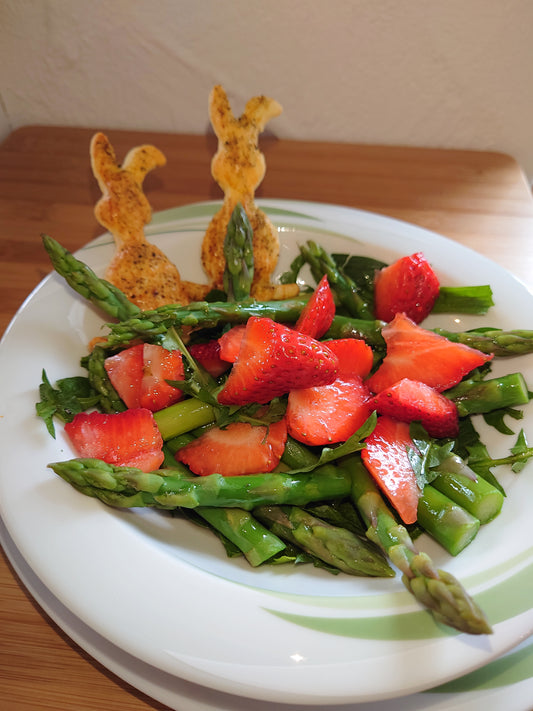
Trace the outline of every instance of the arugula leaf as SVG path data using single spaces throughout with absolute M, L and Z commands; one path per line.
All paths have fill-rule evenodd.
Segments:
M 373 258 L 362 256 L 335 253 L 331 255 L 338 268 L 348 277 L 354 282 L 363 300 L 371 307 L 374 301 L 374 284 L 375 272 L 387 266 L 385 262 Z
M 99 401 L 99 396 L 92 387 L 88 378 L 81 376 L 75 376 L 58 380 L 55 389 L 51 384 L 44 369 L 42 373 L 42 382 L 39 387 L 40 400 L 36 405 L 37 415 L 43 419 L 50 435 L 55 438 L 54 416 L 58 417 L 65 422 L 70 422 L 76 414 L 96 405 Z
M 377 415 L 374 411 L 358 430 L 344 442 L 333 447 L 324 447 L 317 462 L 310 466 L 291 470 L 294 472 L 302 472 L 309 471 L 317 467 L 334 461 L 340 458 L 361 450 L 365 447 L 364 439 L 370 435 L 374 429 L 377 421 Z
M 460 419 L 459 430 L 459 435 L 456 442 L 456 447 L 455 451 L 467 462 L 469 467 L 477 474 L 494 486 L 505 496 L 505 491 L 491 470 L 495 463 L 491 458 L 487 448 L 481 439 L 470 418 Z
M 279 276 L 280 283 L 285 284 L 295 283 L 297 281 L 298 275 L 300 271 L 306 263 L 304 257 L 299 253 L 291 263 L 288 270 L 283 273 Z
M 351 501 L 332 501 L 327 503 L 322 502 L 306 504 L 303 508 L 314 516 L 333 525 L 349 530 L 353 533 L 366 539 L 366 533 L 367 527 L 364 523 L 359 513 Z
M 533 455 L 533 448 L 529 448 L 524 430 L 521 429 L 515 444 L 510 450 L 511 452 L 516 458 L 511 467 L 513 472 L 518 473 L 522 470 L 527 462 Z
M 512 408 L 502 408 L 489 413 L 484 413 L 483 418 L 487 424 L 493 427 L 503 434 L 510 435 L 514 434 L 514 431 L 505 423 L 504 418 L 507 415 L 517 420 L 522 419 L 523 417 L 523 412 Z
M 177 349 L 182 353 L 183 357 L 185 380 L 166 380 L 169 384 L 181 390 L 185 393 L 217 408 L 221 407 L 220 406 L 216 397 L 216 392 L 219 386 L 215 379 L 191 356 L 182 339 L 175 328 L 171 327 L 168 332 L 164 347 Z
M 485 314 L 494 304 L 492 290 L 489 285 L 482 285 L 478 286 L 471 286 L 459 287 L 441 286 L 439 290 L 439 294 L 431 313 L 452 313 L 475 314 Z
M 455 444 L 453 440 L 443 443 L 430 437 L 423 426 L 417 422 L 413 422 L 410 426 L 410 435 L 415 447 L 408 447 L 407 452 L 409 460 L 414 472 L 420 490 L 423 490 L 426 485 L 431 483 L 439 474 L 436 468 L 451 456 Z

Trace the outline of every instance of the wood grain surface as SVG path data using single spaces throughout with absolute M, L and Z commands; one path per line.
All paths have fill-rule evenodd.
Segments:
M 511 157 L 498 153 L 420 149 L 395 146 L 371 146 L 279 140 L 265 133 L 260 142 L 267 162 L 266 176 L 256 196 L 307 200 L 351 206 L 401 219 L 438 232 L 480 252 L 512 272 L 533 290 L 533 198 L 522 170 Z M 93 217 L 93 208 L 100 195 L 89 164 L 89 142 L 96 129 L 30 126 L 14 131 L 0 147 L 0 335 L 6 328 L 25 298 L 51 269 L 40 242 L 40 233 L 48 233 L 73 251 L 104 231 Z M 0 707 L 9 711 L 93 711 L 142 711 L 167 708 L 129 686 L 97 663 L 56 626 L 28 594 L 5 556 L 0 560 Z M 121 161 L 129 149 L 146 142 L 156 145 L 167 156 L 167 165 L 148 175 L 143 185 L 154 211 L 198 201 L 220 199 L 222 193 L 210 176 L 210 161 L 217 147 L 214 135 L 175 135 L 105 129 Z

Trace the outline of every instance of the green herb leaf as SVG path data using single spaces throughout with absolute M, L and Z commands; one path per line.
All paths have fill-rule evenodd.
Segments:
M 55 438 L 55 429 L 53 419 L 57 415 L 63 422 L 70 422 L 76 414 L 96 405 L 99 401 L 99 396 L 93 389 L 87 377 L 77 376 L 57 380 L 55 389 L 51 384 L 44 369 L 42 373 L 42 382 L 39 387 L 40 400 L 36 405 L 37 415 L 43 419 L 50 435 Z
M 439 290 L 439 295 L 432 309 L 432 313 L 452 313 L 475 314 L 485 314 L 494 304 L 492 290 L 489 285 L 481 285 L 479 286 L 453 287 L 442 286 Z

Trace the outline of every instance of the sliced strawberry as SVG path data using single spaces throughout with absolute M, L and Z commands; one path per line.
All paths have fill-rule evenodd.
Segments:
M 370 392 L 359 376 L 348 378 L 337 378 L 332 384 L 304 389 L 293 390 L 289 393 L 286 413 L 288 432 L 295 439 L 309 445 L 326 445 L 344 441 L 357 431 L 370 415 L 373 409 Z
M 366 377 L 371 371 L 373 364 L 373 352 L 371 347 L 364 341 L 360 339 L 347 338 L 345 339 L 336 339 L 325 341 L 326 345 L 336 354 L 339 360 L 339 364 L 338 377 L 348 378 L 355 376 Z
M 222 359 L 220 354 L 221 350 L 218 339 L 214 339 L 205 343 L 192 344 L 188 348 L 190 354 L 208 373 L 214 377 L 218 377 L 228 370 L 231 364 L 227 361 Z
M 392 417 L 405 422 L 420 421 L 430 436 L 440 438 L 457 436 L 459 428 L 458 412 L 455 403 L 450 400 L 439 392 L 424 383 L 404 378 L 390 387 L 383 390 L 375 397 L 373 402 L 378 413 Z
M 183 380 L 184 374 L 182 355 L 179 351 L 170 351 L 158 345 L 145 343 L 133 346 L 107 358 L 104 365 L 109 378 L 113 386 L 128 408 L 144 407 L 154 412 L 177 402 L 183 398 L 182 391 L 168 384 L 166 380 Z
M 144 361 L 143 356 L 144 344 L 141 343 L 123 350 L 116 354 L 105 359 L 104 366 L 111 383 L 121 398 L 128 408 L 132 408 L 139 407 L 141 383 L 143 375 L 143 369 Z
M 231 328 L 218 339 L 220 347 L 220 356 L 225 362 L 234 363 L 237 359 L 246 328 L 246 324 L 240 324 Z
M 391 321 L 397 313 L 404 313 L 416 323 L 419 323 L 429 315 L 439 294 L 439 281 L 434 271 L 421 252 L 410 255 L 400 259 L 376 273 L 374 285 L 375 311 L 376 318 L 386 321 Z
M 417 509 L 420 492 L 415 475 L 408 458 L 407 447 L 415 447 L 409 435 L 409 424 L 386 416 L 379 416 L 374 430 L 365 440 L 366 447 L 361 451 L 361 456 L 366 467 L 379 487 L 406 524 L 414 523 L 417 519 Z
M 104 414 L 97 412 L 76 414 L 72 422 L 65 424 L 65 431 L 79 457 L 83 457 L 100 459 L 112 464 L 123 466 L 134 466 L 146 472 L 157 469 L 162 464 L 164 457 L 162 450 L 163 441 L 154 419 L 152 412 L 145 408 L 134 408 L 120 413 Z
M 493 355 L 487 355 L 466 345 L 452 342 L 442 336 L 418 326 L 404 314 L 397 314 L 393 320 L 383 328 L 382 332 L 387 348 L 386 356 L 376 372 L 366 382 L 373 392 L 377 393 L 404 378 L 421 381 L 441 392 L 455 385 L 468 373 L 492 359 Z
M 333 295 L 326 275 L 324 275 L 300 315 L 295 325 L 295 329 L 312 337 L 318 339 L 325 334 L 330 327 L 335 314 L 335 305 Z
M 234 364 L 224 387 L 218 395 L 219 402 L 224 405 L 243 405 L 251 403 L 265 403 L 294 389 L 323 385 L 333 382 L 337 374 L 338 358 L 325 344 L 265 317 L 251 317 L 248 321 L 238 357 Z
M 287 435 L 285 418 L 267 426 L 254 426 L 248 423 L 240 422 L 231 423 L 224 428 L 214 427 L 203 434 L 197 439 L 186 445 L 176 453 L 176 459 L 187 465 L 193 473 L 202 476 L 218 473 L 225 476 L 229 476 L 270 472 L 277 466 L 284 451 Z

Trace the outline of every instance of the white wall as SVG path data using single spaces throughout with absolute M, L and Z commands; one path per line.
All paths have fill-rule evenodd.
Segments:
M 207 99 L 212 84 L 223 83 L 239 114 L 246 99 L 260 93 L 270 94 L 284 106 L 283 115 L 268 124 L 279 137 L 501 150 L 514 156 L 533 179 L 533 0 L 0 0 L 0 138 L 24 124 L 82 125 L 94 128 L 137 128 L 159 131 L 203 133 L 208 126 Z

